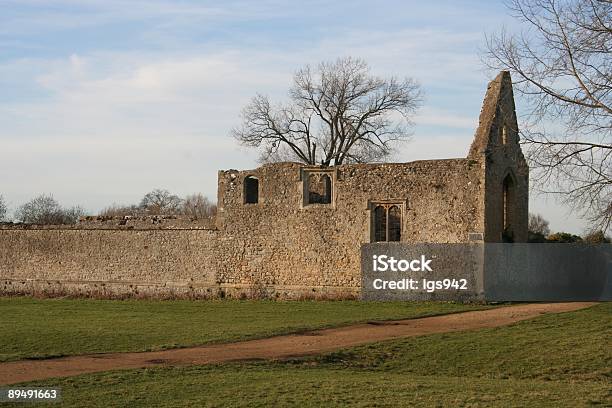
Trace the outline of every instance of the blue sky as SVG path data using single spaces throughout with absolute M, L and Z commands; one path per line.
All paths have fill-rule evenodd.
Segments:
M 217 169 L 256 167 L 257 152 L 238 146 L 228 133 L 239 121 L 239 111 L 257 91 L 281 102 L 285 98 L 294 71 L 301 66 L 348 55 L 366 59 L 374 74 L 412 77 L 422 84 L 426 101 L 415 119 L 414 138 L 395 156 L 397 161 L 465 156 L 473 136 L 487 82 L 496 74 L 485 70 L 478 57 L 486 34 L 504 27 L 519 30 L 501 2 L 489 1 L 311 1 L 307 2 L 269 1 L 250 2 L 69 0 L 61 1 L 28 0 L 0 1 L 0 177 L 0 192 L 13 208 L 40 193 L 51 193 L 64 205 L 80 205 L 93 212 L 111 204 L 134 204 L 151 188 L 166 188 L 180 196 L 198 191 L 215 198 Z M 554 229 L 581 233 L 585 225 L 553 200 L 534 196 L 530 203 L 532 211 L 542 213 Z

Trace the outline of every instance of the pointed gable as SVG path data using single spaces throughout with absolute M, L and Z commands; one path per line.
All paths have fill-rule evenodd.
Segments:
M 518 146 L 518 128 L 515 109 L 511 77 L 509 71 L 501 71 L 494 80 L 489 83 L 482 107 L 479 119 L 479 124 L 467 158 L 477 158 L 482 155 L 490 152 L 496 147 L 513 144 Z

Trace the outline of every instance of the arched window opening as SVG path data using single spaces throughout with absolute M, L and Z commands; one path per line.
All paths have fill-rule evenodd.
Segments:
M 508 144 L 508 126 L 504 123 L 501 130 L 501 134 L 502 144 L 504 145 Z
M 399 207 L 394 205 L 389 208 L 388 213 L 388 241 L 400 242 L 401 238 L 401 211 Z
M 258 203 L 259 193 L 259 181 L 256 177 L 252 176 L 247 176 L 244 180 L 244 200 L 245 204 L 254 204 Z
M 503 185 L 502 220 L 502 242 L 514 242 L 514 233 L 516 198 L 515 182 L 509 173 L 503 180 Z
M 402 227 L 402 213 L 400 205 L 390 204 L 380 204 L 375 206 L 372 215 L 372 225 L 373 231 L 372 238 L 373 242 L 397 242 L 401 241 Z
M 308 204 L 330 204 L 332 201 L 332 183 L 330 175 L 324 174 L 313 173 L 308 176 L 308 187 L 307 191 L 308 197 Z
M 329 175 L 323 175 L 322 178 L 323 178 L 324 188 L 323 204 L 330 204 L 331 202 L 331 198 L 332 184 L 331 179 Z
M 387 213 L 386 209 L 382 206 L 377 206 L 374 211 L 374 242 L 383 242 L 387 241 Z

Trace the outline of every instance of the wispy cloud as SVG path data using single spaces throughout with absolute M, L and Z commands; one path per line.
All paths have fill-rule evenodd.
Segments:
M 64 160 L 76 163 L 84 155 L 89 163 L 103 163 L 111 156 L 114 164 L 103 172 L 85 170 L 97 186 L 106 185 L 120 190 L 118 185 L 105 180 L 133 180 L 126 185 L 134 185 L 137 169 L 160 178 L 157 161 L 173 150 L 169 146 L 197 153 L 203 165 L 188 172 L 194 178 L 206 177 L 210 181 L 200 185 L 210 195 L 214 194 L 217 168 L 254 166 L 255 153 L 248 155 L 228 137 L 229 129 L 237 124 L 239 111 L 256 92 L 268 93 L 274 100 L 284 98 L 296 67 L 343 55 L 358 55 L 368 60 L 374 72 L 381 75 L 412 75 L 426 84 L 432 82 L 454 86 L 447 70 L 459 68 L 447 62 L 429 70 L 419 67 L 419 60 L 455 58 L 448 50 L 473 41 L 472 35 L 456 36 L 451 33 L 403 29 L 397 32 L 349 31 L 332 39 L 321 37 L 307 49 L 278 50 L 268 47 L 256 50 L 241 48 L 237 43 L 223 50 L 202 48 L 175 52 L 159 51 L 98 51 L 48 59 L 32 58 L 0 64 L 0 72 L 11 72 L 7 77 L 39 91 L 44 97 L 0 103 L 0 121 L 12 125 L 0 129 L 0 137 L 7 149 L 29 151 L 29 158 L 0 165 L 4 171 L 28 165 L 28 160 L 40 161 L 45 153 L 55 158 L 62 152 L 71 152 Z M 438 133 L 440 137 L 453 127 L 457 134 L 469 128 L 469 121 L 459 112 L 427 106 L 416 119 L 420 129 L 429 126 L 447 129 Z M 465 148 L 460 146 L 441 151 L 434 140 L 417 134 L 405 160 L 423 158 L 462 155 Z M 123 153 L 113 158 L 113 151 L 126 152 L 135 164 L 125 176 L 125 165 L 118 165 Z M 428 94 L 428 100 L 437 100 L 436 92 Z M 180 153 L 169 158 L 180 162 Z M 209 160 L 221 156 L 224 160 Z M 461 67 L 465 72 L 468 63 Z
M 276 0 L 219 2 L 143 0 L 130 1 L 108 0 L 0 0 L 0 145 L 4 154 L 0 166 L 0 185 L 5 196 L 15 204 L 41 192 L 53 192 L 68 205 L 81 204 L 94 211 L 113 202 L 134 202 L 148 189 L 160 186 L 185 194 L 197 190 L 215 196 L 217 169 L 254 167 L 256 154 L 239 146 L 227 135 L 237 123 L 240 110 L 257 91 L 267 94 L 276 101 L 285 98 L 294 71 L 300 66 L 347 55 L 366 58 L 375 74 L 413 77 L 422 83 L 426 96 L 425 106 L 415 118 L 415 135 L 412 142 L 400 148 L 397 161 L 464 156 L 471 142 L 487 80 L 480 66 L 477 51 L 485 31 L 497 28 L 504 18 L 499 5 L 478 0 L 429 2 L 391 0 L 377 3 L 369 1 L 337 2 L 313 1 L 306 4 Z

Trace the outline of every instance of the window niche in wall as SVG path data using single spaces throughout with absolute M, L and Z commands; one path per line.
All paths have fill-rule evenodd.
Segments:
M 333 199 L 334 177 L 333 171 L 326 171 L 304 169 L 302 174 L 303 190 L 303 206 L 314 205 L 329 205 L 333 204 Z
M 502 242 L 514 242 L 514 228 L 515 222 L 516 200 L 516 192 L 515 181 L 512 174 L 508 172 L 502 183 Z
M 509 141 L 508 127 L 505 122 L 502 124 L 501 133 L 501 140 L 503 145 L 507 145 Z
M 373 214 L 374 242 L 383 242 L 387 241 L 387 211 L 385 207 L 381 205 L 377 205 L 374 209 Z
M 402 239 L 402 224 L 403 203 L 371 203 L 371 242 L 400 242 Z
M 251 176 L 247 176 L 244 180 L 244 204 L 257 204 L 259 201 L 259 181 L 257 177 Z

